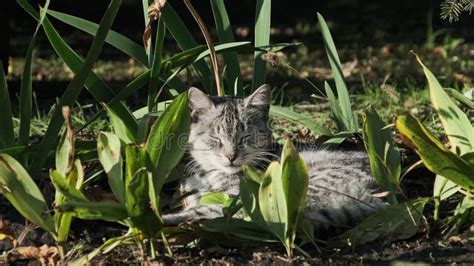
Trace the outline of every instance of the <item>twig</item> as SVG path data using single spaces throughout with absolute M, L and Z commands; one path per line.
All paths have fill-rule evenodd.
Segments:
M 205 39 L 207 45 L 210 51 L 210 55 L 211 61 L 213 67 L 215 78 L 217 88 L 217 92 L 218 96 L 224 96 L 224 92 L 222 86 L 222 81 L 220 73 L 220 69 L 217 58 L 217 55 L 215 51 L 213 42 L 211 36 L 202 19 L 198 13 L 189 0 L 184 0 L 184 2 L 196 21 Z

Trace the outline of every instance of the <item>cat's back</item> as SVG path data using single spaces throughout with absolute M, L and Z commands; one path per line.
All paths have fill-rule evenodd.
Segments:
M 321 208 L 328 207 L 340 207 L 358 201 L 372 202 L 373 198 L 373 194 L 379 190 L 376 182 L 371 173 L 369 161 L 366 153 L 359 151 L 323 150 L 314 150 L 310 149 L 300 151 L 300 155 L 307 164 L 309 177 L 309 189 L 311 205 Z

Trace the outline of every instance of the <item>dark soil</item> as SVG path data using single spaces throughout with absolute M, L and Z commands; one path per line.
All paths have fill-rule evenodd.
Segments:
M 159 255 L 153 260 L 147 258 L 152 262 L 171 264 L 179 263 L 194 264 L 206 263 L 215 264 L 300 264 L 304 263 L 315 264 L 369 264 L 382 265 L 391 263 L 395 261 L 402 261 L 406 263 L 424 262 L 431 264 L 474 263 L 474 245 L 455 240 L 444 240 L 438 235 L 430 236 L 425 233 L 421 233 L 405 241 L 399 241 L 392 243 L 378 242 L 359 247 L 353 250 L 349 249 L 341 250 L 325 250 L 319 256 L 315 250 L 309 250 L 310 258 L 304 256 L 297 252 L 291 260 L 286 256 L 284 250 L 279 246 L 268 246 L 256 248 L 243 247 L 239 248 L 229 248 L 201 242 L 194 247 L 186 248 L 174 248 L 173 255 L 166 255 L 162 247 L 158 248 Z M 68 248 L 80 244 L 84 245 L 78 252 L 74 252 L 69 258 L 77 257 L 91 251 L 102 243 L 105 239 L 123 234 L 126 230 L 110 223 L 89 221 L 81 221 L 77 220 L 73 223 Z M 24 230 L 31 229 L 22 242 L 21 246 L 40 246 L 44 244 L 53 245 L 51 237 L 40 229 L 33 229 L 29 226 L 25 226 L 26 222 L 7 202 L 4 198 L 0 198 L 1 213 L 6 221 L 7 227 L 13 229 L 15 236 L 21 235 Z M 136 245 L 131 244 L 118 247 L 108 254 L 98 256 L 91 262 L 96 263 L 119 264 L 141 263 L 143 259 Z M 6 252 L 12 248 L 11 240 L 0 240 L 0 252 Z M 16 261 L 15 265 L 30 264 L 35 262 L 21 261 Z

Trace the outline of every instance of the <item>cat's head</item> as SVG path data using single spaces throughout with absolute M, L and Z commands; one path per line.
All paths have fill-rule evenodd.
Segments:
M 246 98 L 232 97 L 209 97 L 197 88 L 190 88 L 188 92 L 189 103 L 192 110 L 192 121 L 188 149 L 193 159 L 203 170 L 210 171 L 215 170 L 231 174 L 239 173 L 244 165 L 252 165 L 256 166 L 265 162 L 271 143 L 271 129 L 269 121 L 269 110 L 271 90 L 268 85 L 263 85 L 252 94 Z

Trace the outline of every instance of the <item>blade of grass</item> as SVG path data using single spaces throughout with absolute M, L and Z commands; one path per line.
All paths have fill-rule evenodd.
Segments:
M 270 37 L 271 15 L 271 0 L 256 0 L 255 35 L 254 46 L 262 46 L 269 45 Z M 262 59 L 263 52 L 259 51 L 254 53 L 254 67 L 253 74 L 252 89 L 254 90 L 265 83 L 266 69 L 266 61 Z
M 225 1 L 221 0 L 210 0 L 211 5 L 213 13 L 218 36 L 220 43 L 226 43 L 235 42 L 234 37 L 225 4 Z M 226 69 L 225 74 L 227 87 L 229 91 L 236 84 L 238 95 L 243 95 L 242 86 L 242 80 L 239 60 L 238 56 L 236 52 L 223 53 L 223 56 Z
M 122 1 L 123 0 L 111 0 L 111 1 L 101 21 L 99 28 L 88 53 L 85 62 L 76 76 L 68 85 L 57 106 L 73 105 L 80 93 L 92 68 L 96 61 L 104 44 L 106 35 L 112 24 L 115 18 Z M 30 172 L 36 176 L 41 170 L 47 158 L 47 154 L 54 144 L 58 136 L 58 133 L 61 128 L 63 121 L 60 108 L 55 109 L 44 137 L 40 145 L 40 149 L 36 157 L 33 161 L 30 168 Z
M 149 24 L 150 20 L 148 14 L 148 10 L 149 4 L 148 0 L 142 0 L 142 5 L 144 20 L 144 28 L 146 28 Z M 151 39 L 148 39 L 146 45 L 144 42 L 145 48 L 145 52 L 147 56 L 148 65 L 151 66 L 152 64 L 151 43 Z
M 74 73 L 77 75 L 83 65 L 83 59 L 68 46 L 55 29 L 47 17 L 45 17 L 43 24 L 43 28 L 54 50 Z M 86 87 L 96 100 L 100 102 L 106 102 L 115 97 L 115 92 L 98 76 L 92 71 L 91 71 L 85 83 Z M 117 101 L 108 104 L 109 108 L 119 115 L 126 123 L 131 131 L 138 129 L 138 124 L 134 117 L 124 104 L 119 101 Z M 24 0 L 19 0 L 20 5 L 34 18 L 38 20 L 40 15 Z
M 270 108 L 270 113 L 271 115 L 280 117 L 284 118 L 293 122 L 295 122 L 307 127 L 310 130 L 314 133 L 321 135 L 328 136 L 332 136 L 333 134 L 327 129 L 322 127 L 317 124 L 310 118 L 301 114 L 295 112 L 287 108 L 279 106 L 272 105 Z
M 328 57 L 334 78 L 336 84 L 336 88 L 338 96 L 338 100 L 343 117 L 346 124 L 344 131 L 357 131 L 358 127 L 357 122 L 357 118 L 352 112 L 350 99 L 347 87 L 345 83 L 344 78 L 342 67 L 337 51 L 336 47 L 328 27 L 324 19 L 321 14 L 317 13 L 318 20 L 320 25 L 327 57 Z
M 449 88 L 445 89 L 445 90 L 450 96 L 454 98 L 467 107 L 471 109 L 474 109 L 474 102 L 456 90 Z
M 0 128 L 0 148 L 4 149 L 9 148 L 15 146 L 14 134 L 13 123 L 13 116 L 11 106 L 9 93 L 7 84 L 6 79 L 4 73 L 3 65 L 0 61 L 0 121 L 2 121 L 2 125 Z
M 165 25 L 176 41 L 179 47 L 183 50 L 188 50 L 199 45 L 192 36 L 191 32 L 189 30 L 173 8 L 169 2 L 161 9 L 161 17 L 164 19 Z M 212 74 L 209 68 L 206 63 L 203 61 L 194 63 L 193 66 L 198 74 L 203 86 L 205 90 L 209 92 L 212 87 L 211 82 Z
M 115 31 L 110 30 L 107 35 L 105 41 L 119 50 L 125 53 L 134 59 L 138 62 L 148 68 L 148 59 L 145 51 L 143 47 L 125 36 Z M 51 16 L 64 23 L 74 27 L 91 35 L 95 35 L 99 26 L 98 24 L 89 21 L 78 17 L 52 10 L 48 10 L 47 14 Z
M 31 77 L 32 73 L 32 61 L 36 37 L 40 27 L 43 22 L 45 15 L 45 11 L 48 9 L 50 1 L 48 0 L 45 3 L 44 9 L 40 12 L 39 17 L 37 25 L 27 50 L 27 54 L 25 58 L 25 62 L 22 76 L 21 80 L 20 99 L 20 124 L 18 142 L 19 145 L 23 145 L 27 144 L 29 139 L 31 122 L 32 110 L 32 81 Z
M 159 18 L 157 29 L 156 38 L 154 44 L 153 60 L 151 63 L 151 71 L 149 84 L 148 91 L 148 108 L 149 112 L 154 111 L 154 101 L 157 96 L 158 92 L 158 86 L 160 79 L 160 73 L 162 60 L 164 40 L 166 31 L 163 18 Z

